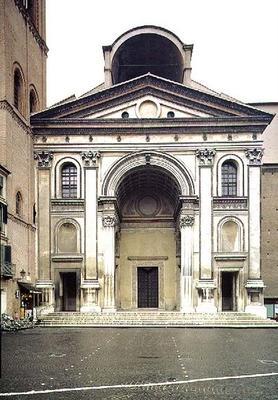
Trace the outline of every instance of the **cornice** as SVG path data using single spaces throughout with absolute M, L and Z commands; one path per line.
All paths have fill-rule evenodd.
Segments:
M 243 117 L 235 117 L 233 118 L 181 118 L 173 120 L 165 119 L 132 119 L 127 120 L 117 119 L 103 120 L 97 119 L 77 120 L 73 119 L 61 120 L 40 120 L 34 121 L 33 128 L 33 132 L 35 136 L 41 136 L 48 135 L 52 136 L 59 135 L 88 135 L 111 134 L 169 134 L 173 135 L 183 133 L 239 133 L 262 133 L 268 124 L 263 118 Z
M 25 227 L 31 231 L 35 232 L 36 231 L 36 227 L 33 225 L 25 221 L 20 217 L 15 215 L 8 212 L 8 219 L 12 220 L 12 221 Z
M 26 11 L 22 3 L 22 1 L 18 0 L 14 0 L 15 4 L 19 10 L 23 17 L 25 21 L 28 25 L 30 31 L 33 35 L 36 41 L 41 49 L 44 53 L 46 56 L 49 50 L 45 42 L 40 35 L 31 18 L 27 12 Z
M 27 134 L 31 134 L 32 136 L 32 131 L 30 127 L 27 123 L 26 120 L 17 113 L 7 100 L 1 100 L 0 103 L 0 110 L 4 110 L 8 112 L 11 116 L 13 120 L 15 120 L 18 125 L 23 129 L 24 129 Z

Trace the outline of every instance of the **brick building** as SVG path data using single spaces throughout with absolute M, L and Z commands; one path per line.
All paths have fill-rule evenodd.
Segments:
M 27 288 L 35 285 L 37 274 L 35 257 L 36 235 L 36 226 L 35 173 L 33 155 L 33 136 L 30 126 L 30 114 L 44 108 L 46 104 L 46 66 L 47 48 L 45 42 L 45 0 L 33 1 L 22 1 L 0 0 L 0 71 L 0 146 L 1 222 L 1 312 L 19 313 L 23 300 L 24 308 L 31 308 L 33 295 Z

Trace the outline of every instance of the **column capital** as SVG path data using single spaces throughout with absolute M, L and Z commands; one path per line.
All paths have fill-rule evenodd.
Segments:
M 83 166 L 86 167 L 95 167 L 97 166 L 97 162 L 101 155 L 99 151 L 94 151 L 90 150 L 86 152 L 81 152 L 81 157 L 83 162 Z
M 103 227 L 105 228 L 109 228 L 114 227 L 117 225 L 118 221 L 116 216 L 112 215 L 104 215 L 102 218 Z
M 204 148 L 206 149 L 197 149 L 196 152 L 196 156 L 199 160 L 200 165 L 211 166 L 213 165 L 215 154 L 216 156 L 216 149 L 210 149 Z
M 179 219 L 179 225 L 180 229 L 187 227 L 192 227 L 194 225 L 195 219 L 194 215 L 181 215 Z
M 248 148 L 250 149 L 245 149 L 245 154 L 246 156 L 249 160 L 249 165 L 261 165 L 261 161 L 263 156 L 264 150 L 263 148 Z
M 48 151 L 35 151 L 34 154 L 34 159 L 37 160 L 39 169 L 40 168 L 46 168 L 44 169 L 50 168 L 52 163 L 53 157 L 53 153 Z

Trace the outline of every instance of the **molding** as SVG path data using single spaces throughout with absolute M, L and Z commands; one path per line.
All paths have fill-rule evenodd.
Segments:
M 180 195 L 192 195 L 195 193 L 194 184 L 192 177 L 188 170 L 186 168 L 185 164 L 171 155 L 164 152 L 152 150 L 133 152 L 120 158 L 115 161 L 107 172 L 103 180 L 101 193 L 106 196 L 109 195 L 114 196 L 117 190 L 119 184 L 124 176 L 132 170 L 139 167 L 149 165 L 161 168 L 173 179 L 179 189 Z
M 21 225 L 25 227 L 31 231 L 34 232 L 36 231 L 36 227 L 32 224 L 29 223 L 25 221 L 20 217 L 15 215 L 8 212 L 8 219 L 12 220 L 12 221 Z
M 168 260 L 168 256 L 127 256 L 127 259 L 131 261 L 147 261 L 164 260 Z
M 0 173 L 3 173 L 6 177 L 11 174 L 11 170 L 10 172 L 7 168 L 0 164 Z
M 51 259 L 52 259 L 53 262 L 79 262 L 83 261 L 83 255 L 68 254 L 66 255 L 60 254 L 62 255 L 52 255 Z
M 33 36 L 41 49 L 42 50 L 46 56 L 49 50 L 45 42 L 40 35 L 32 20 L 28 13 L 26 11 L 22 3 L 22 1 L 18 0 L 14 0 L 15 4 L 21 13 L 25 21 L 28 25 L 29 26 L 29 30 L 33 35 Z
M 247 210 L 248 208 L 248 198 L 246 197 L 213 197 L 213 209 L 216 210 L 227 209 L 231 210 L 231 209 L 235 210 L 239 210 L 239 209 L 243 210 Z
M 214 259 L 217 261 L 244 261 L 247 259 L 248 255 L 247 253 L 244 254 L 243 252 L 242 254 L 236 253 L 237 254 L 225 253 L 222 254 L 220 253 L 214 255 Z
M 215 289 L 218 287 L 213 279 L 199 279 L 201 280 L 197 281 L 195 287 L 198 289 Z
M 245 285 L 245 288 L 248 289 L 262 289 L 266 287 L 263 281 L 264 280 L 258 279 L 248 279 Z
M 4 110 L 8 112 L 11 116 L 14 121 L 28 134 L 33 135 L 32 131 L 25 118 L 18 112 L 16 110 L 7 100 L 1 100 L 0 103 L 0 110 Z

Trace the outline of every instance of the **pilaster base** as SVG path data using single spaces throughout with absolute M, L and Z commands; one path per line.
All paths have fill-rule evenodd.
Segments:
M 100 314 L 101 312 L 101 307 L 97 305 L 83 305 L 82 307 L 81 305 L 80 312 L 83 313 L 87 313 Z
M 246 305 L 245 312 L 248 313 L 253 314 L 263 318 L 267 318 L 267 310 L 265 306 L 261 305 L 248 305 L 247 307 Z
M 208 313 L 213 314 L 217 313 L 217 308 L 212 303 L 208 303 L 204 302 L 200 304 L 196 307 L 196 312 L 201 313 Z
M 38 319 L 40 315 L 43 315 L 51 313 L 55 311 L 54 288 L 55 286 L 52 280 L 38 280 L 36 283 L 36 288 L 41 289 L 42 293 L 42 305 L 38 307 L 37 306 L 36 312 L 37 310 L 37 317 Z
M 116 309 L 115 307 L 106 307 L 102 308 L 102 313 L 105 314 L 115 314 L 117 310 Z
M 195 311 L 193 307 L 191 306 L 182 306 L 180 310 L 181 313 L 186 313 L 184 314 L 189 313 L 194 313 Z
M 101 313 L 101 309 L 99 305 L 97 304 L 98 302 L 98 291 L 100 287 L 98 280 L 94 280 L 87 280 L 83 281 L 81 287 L 83 291 L 83 304 L 80 309 L 81 314 L 82 313 Z

